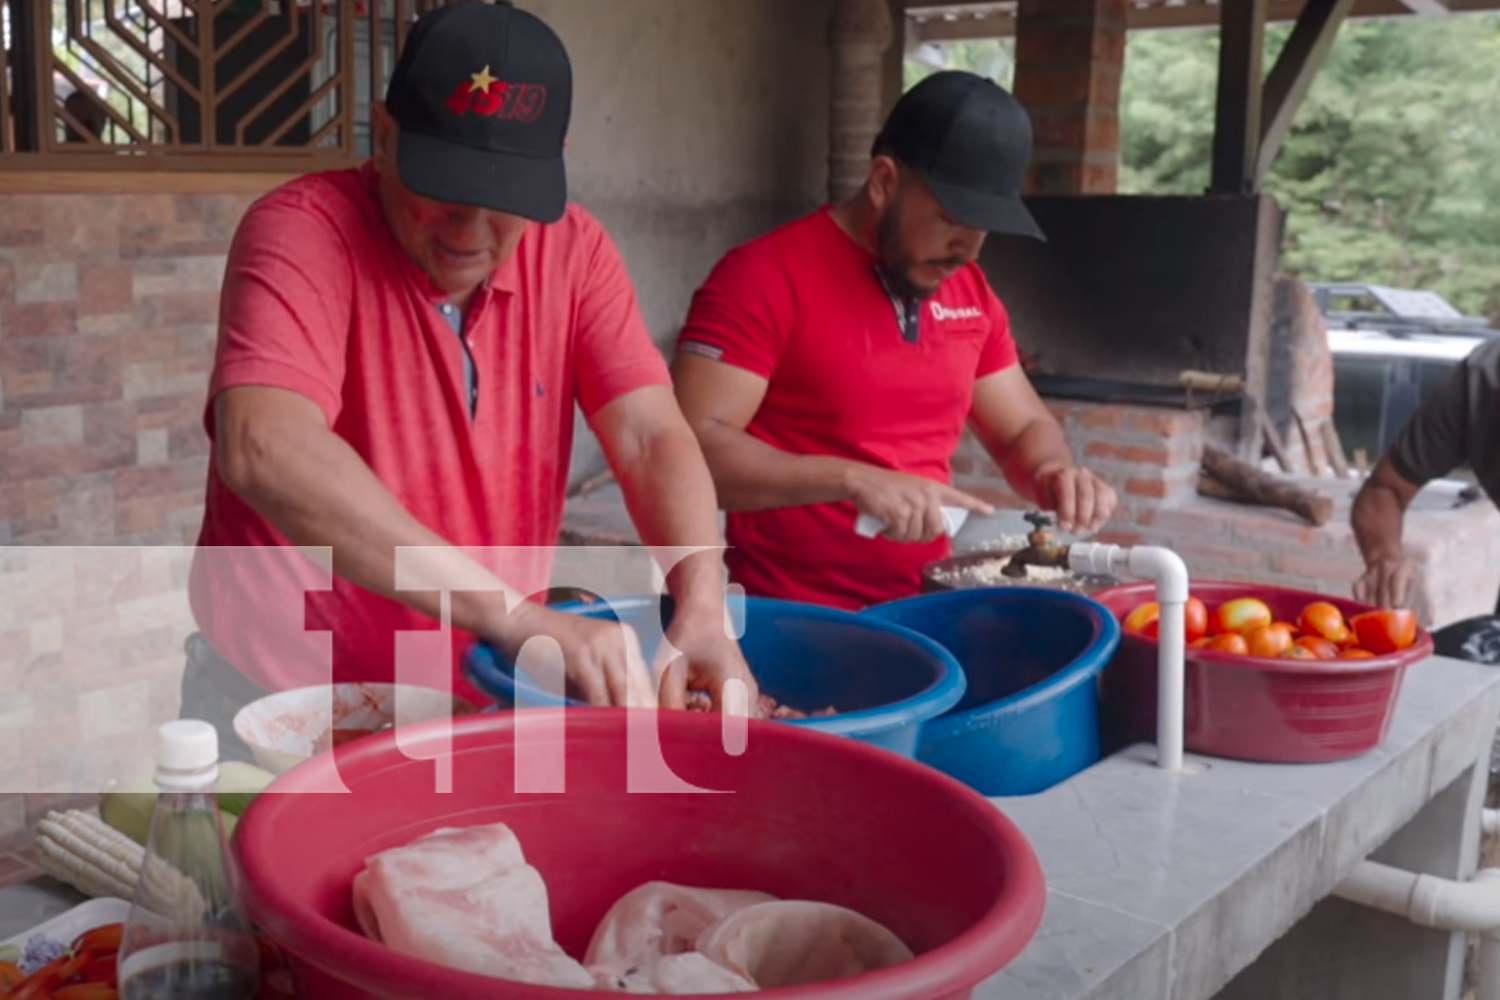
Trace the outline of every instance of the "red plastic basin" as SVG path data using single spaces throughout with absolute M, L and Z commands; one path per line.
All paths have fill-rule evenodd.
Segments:
M 664 711 L 658 719 L 663 758 L 686 783 L 731 793 L 626 793 L 626 710 L 569 708 L 490 714 L 452 722 L 452 791 L 438 793 L 433 762 L 414 759 L 439 752 L 446 721 L 415 726 L 375 736 L 313 759 L 278 779 L 250 808 L 235 833 L 251 916 L 294 958 L 301 996 L 325 1000 L 496 1000 L 543 1000 L 579 996 L 581 992 L 516 983 L 451 970 L 396 953 L 362 936 L 353 919 L 349 887 L 366 857 L 442 827 L 507 822 L 548 884 L 556 940 L 579 959 L 594 928 L 617 898 L 644 882 L 658 879 L 696 886 L 747 889 L 847 906 L 887 925 L 918 954 L 913 962 L 835 983 L 765 991 L 766 996 L 831 1000 L 958 1000 L 1011 961 L 1033 938 L 1045 905 L 1045 882 L 1036 856 L 1022 833 L 983 797 L 933 769 L 856 741 L 771 722 L 751 722 L 747 748 L 738 758 L 724 753 L 717 715 Z M 552 794 L 515 792 L 514 749 L 517 726 L 525 739 L 554 744 L 566 734 L 566 791 Z M 337 774 L 349 792 L 318 793 Z
M 1407 666 L 1433 655 L 1432 637 L 1420 628 L 1416 643 L 1407 650 L 1360 660 L 1315 661 L 1243 656 L 1214 651 L 1186 650 L 1184 748 L 1198 754 L 1268 763 L 1312 763 L 1348 759 L 1375 749 L 1386 735 Z M 1107 745 L 1113 750 L 1127 743 L 1156 740 L 1158 642 L 1128 632 L 1101 678 L 1101 708 Z M 1237 597 L 1256 597 L 1270 606 L 1277 620 L 1295 622 L 1303 607 L 1314 601 L 1328 601 L 1349 617 L 1375 608 L 1346 599 L 1293 589 L 1229 582 L 1194 582 L 1190 591 L 1212 611 L 1221 603 Z M 1152 583 L 1112 587 L 1093 596 L 1119 617 L 1156 596 Z

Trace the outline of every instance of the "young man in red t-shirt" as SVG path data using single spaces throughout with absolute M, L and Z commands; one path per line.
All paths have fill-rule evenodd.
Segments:
M 374 107 L 374 155 L 364 167 L 303 177 L 265 196 L 248 211 L 234 240 L 224 281 L 220 334 L 205 420 L 213 444 L 204 521 L 189 592 L 201 634 L 192 638 L 182 712 L 227 726 L 226 715 L 264 690 L 329 682 L 329 644 L 335 681 L 391 681 L 399 646 L 437 628 L 442 591 L 458 577 L 473 586 L 451 594 L 452 649 L 399 658 L 424 665 L 419 681 L 478 697 L 457 669 L 473 638 L 483 637 L 514 658 L 527 639 L 546 634 L 560 645 L 568 678 L 590 703 L 683 706 L 687 686 L 720 696 L 731 678 L 744 682 L 752 706 L 758 692 L 738 646 L 726 628 L 720 534 L 710 473 L 672 394 L 666 363 L 651 340 L 619 253 L 599 222 L 568 200 L 563 154 L 571 107 L 571 70 L 561 40 L 539 20 L 509 5 L 462 3 L 440 7 L 414 24 L 382 105 Z M 567 485 L 575 404 L 595 430 L 647 546 L 720 547 L 682 560 L 665 578 L 677 608 L 667 639 L 683 656 L 655 682 L 633 641 L 611 624 L 551 610 L 535 599 L 548 589 Z M 431 592 L 399 588 L 397 548 L 404 567 L 434 585 Z M 303 548 L 331 548 L 333 577 L 306 556 Z
M 1019 195 L 1032 148 L 1029 118 L 1012 96 L 986 78 L 946 71 L 919 83 L 898 102 L 877 141 L 867 182 L 855 198 L 792 223 L 729 253 L 698 292 L 679 342 L 674 372 L 678 397 L 705 450 L 728 521 L 730 576 L 750 594 L 857 608 L 918 593 L 923 567 L 949 553 L 943 506 L 990 513 L 989 505 L 950 486 L 950 461 L 968 421 L 1019 493 L 1057 514 L 1064 531 L 1093 531 L 1109 517 L 1118 501 L 1111 487 L 1075 462 L 1060 427 L 1039 399 L 1018 363 L 1006 313 L 975 261 L 988 231 L 1042 237 Z M 864 538 L 855 529 L 860 513 L 885 524 L 880 537 Z

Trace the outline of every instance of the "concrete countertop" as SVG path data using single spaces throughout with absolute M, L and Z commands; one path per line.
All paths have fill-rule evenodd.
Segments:
M 1424 806 L 1475 766 L 1486 768 L 1500 706 L 1500 669 L 1436 657 L 1408 669 L 1387 739 L 1377 750 L 1352 760 L 1320 765 L 1271 766 L 1189 755 L 1187 773 L 1169 773 L 1156 768 L 1154 746 L 1135 746 L 1036 796 L 992 800 L 1026 833 L 1039 855 L 1049 884 L 1048 908 L 1038 937 L 1014 963 L 975 992 L 976 1000 L 1207 1000 L 1281 937 L 1362 860 L 1405 826 Z

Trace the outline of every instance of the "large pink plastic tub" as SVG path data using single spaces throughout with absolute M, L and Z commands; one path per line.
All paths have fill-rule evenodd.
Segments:
M 353 920 L 349 887 L 366 857 L 444 826 L 509 823 L 548 885 L 556 940 L 580 958 L 595 926 L 620 895 L 651 879 L 705 887 L 750 889 L 847 906 L 889 926 L 918 954 L 912 962 L 840 982 L 763 992 L 767 997 L 833 1000 L 960 1000 L 1022 952 L 1041 922 L 1045 883 L 1035 853 L 1021 832 L 985 798 L 935 770 L 860 742 L 771 722 L 751 722 L 748 745 L 738 758 L 724 752 L 717 715 L 662 711 L 657 718 L 664 759 L 685 782 L 729 793 L 626 793 L 626 709 L 571 709 L 483 715 L 453 722 L 452 793 L 438 793 L 433 762 L 413 759 L 439 752 L 446 720 L 402 730 L 375 736 L 314 759 L 281 777 L 245 814 L 236 836 L 252 916 L 295 960 L 301 996 L 323 1000 L 559 1000 L 586 994 L 461 973 L 400 955 L 360 935 Z M 515 792 L 514 737 L 519 726 L 524 739 L 555 743 L 566 733 L 566 791 L 559 794 Z M 319 793 L 337 773 L 348 793 Z

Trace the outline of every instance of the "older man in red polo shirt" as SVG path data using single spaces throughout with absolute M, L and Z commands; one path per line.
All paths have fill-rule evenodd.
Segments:
M 1107 520 L 1118 502 L 1111 487 L 1075 462 L 1061 429 L 1020 368 L 1005 309 L 975 262 L 988 232 L 1042 237 L 1019 195 L 1030 154 L 1032 130 L 1024 109 L 1002 87 L 974 74 L 947 71 L 925 79 L 899 100 L 877 141 L 867 182 L 855 197 L 788 224 L 728 254 L 699 291 L 680 339 L 675 372 L 678 397 L 704 448 L 728 517 L 730 574 L 748 593 L 856 608 L 918 593 L 924 565 L 949 554 L 944 507 L 989 514 L 990 506 L 950 485 L 950 459 L 968 422 L 1020 494 L 1056 512 L 1064 530 L 1090 531 Z M 856 531 L 861 513 L 885 528 L 876 538 Z
M 421 679 L 471 694 L 457 667 L 471 640 L 482 636 L 513 657 L 532 636 L 551 636 L 561 647 L 569 680 L 590 703 L 682 706 L 689 687 L 721 696 L 730 679 L 742 681 L 753 706 L 755 683 L 726 625 L 721 550 L 682 559 L 666 577 L 678 609 L 667 638 L 684 656 L 654 680 L 634 643 L 609 624 L 551 610 L 532 598 L 546 591 L 562 517 L 576 403 L 596 433 L 647 545 L 722 547 L 712 482 L 697 443 L 674 400 L 667 365 L 648 334 L 620 254 L 598 221 L 568 200 L 563 154 L 571 107 L 571 70 L 562 42 L 540 20 L 509 5 L 468 2 L 441 7 L 414 24 L 382 105 L 373 108 L 374 154 L 364 166 L 297 179 L 259 200 L 244 217 L 229 256 L 206 425 L 213 442 L 205 517 L 190 587 L 200 633 L 191 640 L 182 711 L 226 726 L 228 713 L 263 690 L 326 682 L 329 642 L 334 680 L 392 680 L 399 633 L 431 631 L 455 574 L 473 586 L 451 594 L 452 656 Z M 416 547 L 427 556 L 409 564 L 433 583 L 433 591 L 398 590 L 396 549 Z M 331 549 L 332 588 L 319 591 L 317 565 L 299 553 Z

